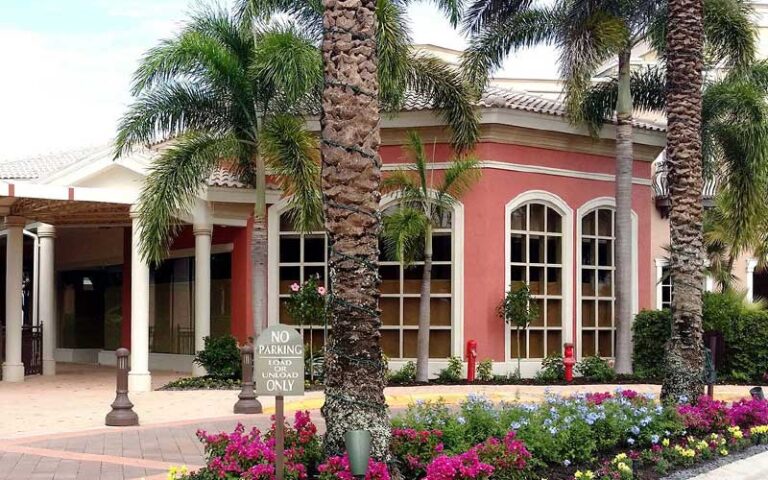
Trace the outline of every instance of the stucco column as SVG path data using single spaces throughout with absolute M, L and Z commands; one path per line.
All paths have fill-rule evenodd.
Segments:
M 56 371 L 55 351 L 57 327 L 55 301 L 56 294 L 55 285 L 54 242 L 55 236 L 55 227 L 45 224 L 38 227 L 37 232 L 40 246 L 39 261 L 39 317 L 43 330 L 43 375 L 55 375 Z
M 24 382 L 24 366 L 22 362 L 22 324 L 23 320 L 22 307 L 23 257 L 23 229 L 25 225 L 25 219 L 20 217 L 8 216 L 5 222 L 7 235 L 6 270 L 6 302 L 5 361 L 3 365 L 3 382 Z
M 211 263 L 211 244 L 212 226 L 208 204 L 200 203 L 195 210 L 193 230 L 195 241 L 195 283 L 194 287 L 195 295 L 195 352 L 204 350 L 204 338 L 210 335 L 210 309 L 211 275 L 210 267 Z M 207 373 L 205 369 L 197 364 L 193 364 L 193 375 L 202 376 Z
M 748 259 L 746 267 L 746 278 L 747 300 L 753 303 L 754 299 L 754 272 L 757 266 L 758 262 L 756 259 Z
M 144 392 L 151 391 L 151 376 L 148 368 L 149 354 L 149 267 L 140 254 L 139 248 L 141 231 L 138 217 L 132 207 L 131 212 L 132 223 L 131 256 L 131 342 L 129 384 L 129 392 Z

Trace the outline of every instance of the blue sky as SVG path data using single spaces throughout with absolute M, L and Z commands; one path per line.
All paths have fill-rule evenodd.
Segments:
M 0 160 L 51 151 L 82 147 L 107 142 L 113 136 L 117 120 L 130 102 L 128 90 L 131 75 L 142 53 L 163 38 L 171 37 L 193 4 L 188 0 L 0 0 L 0 60 L 3 66 L 0 78 Z M 463 48 L 465 41 L 426 3 L 413 5 L 410 12 L 414 41 L 418 43 L 432 43 L 451 48 Z M 517 56 L 505 68 L 505 72 L 525 76 L 554 76 L 554 58 L 550 52 L 532 51 Z

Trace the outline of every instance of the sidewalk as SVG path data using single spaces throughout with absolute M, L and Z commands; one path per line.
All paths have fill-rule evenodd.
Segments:
M 768 478 L 768 452 L 764 452 L 732 463 L 692 478 L 691 480 L 762 480 Z

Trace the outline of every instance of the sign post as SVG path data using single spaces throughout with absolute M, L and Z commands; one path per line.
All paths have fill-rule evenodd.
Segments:
M 283 480 L 284 472 L 284 444 L 285 440 L 284 423 L 284 396 L 301 396 L 304 392 L 304 348 L 303 339 L 299 332 L 292 328 L 284 325 L 275 325 L 264 330 L 257 340 L 255 348 L 254 365 L 256 371 L 255 388 L 257 395 L 264 395 L 275 396 L 276 480 Z

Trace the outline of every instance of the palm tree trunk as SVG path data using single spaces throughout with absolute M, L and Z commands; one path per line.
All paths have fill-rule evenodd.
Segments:
M 615 323 L 616 329 L 615 352 L 615 369 L 618 374 L 632 374 L 632 335 L 631 331 L 632 319 L 632 234 L 631 230 L 633 159 L 633 146 L 632 123 L 633 104 L 630 85 L 630 63 L 631 49 L 627 48 L 619 54 L 618 93 L 616 106 L 617 114 L 616 143 L 616 208 L 615 231 Z
M 667 345 L 666 374 L 662 388 L 662 398 L 672 402 L 683 396 L 694 402 L 703 392 L 702 298 L 704 256 L 702 222 L 703 218 L 702 191 L 701 108 L 703 30 L 702 25 L 702 0 L 669 0 L 668 5 L 667 61 L 667 156 L 670 202 L 671 271 L 674 293 L 672 300 L 672 333 Z
M 425 232 L 424 267 L 420 295 L 420 301 L 418 327 L 417 348 L 417 363 L 416 382 L 428 382 L 429 378 L 429 364 L 430 320 L 431 270 L 432 272 L 432 230 L 431 225 L 428 225 Z
M 372 458 L 387 459 L 389 443 L 389 418 L 383 390 L 385 385 L 384 366 L 380 341 L 380 329 L 378 259 L 379 209 L 381 176 L 378 87 L 375 30 L 375 0 L 352 0 L 344 2 L 324 0 L 322 49 L 325 79 L 322 99 L 321 124 L 322 183 L 326 229 L 329 239 L 329 308 L 331 326 L 326 358 L 325 402 L 322 409 L 326 424 L 325 448 L 327 455 L 338 455 L 345 451 L 344 434 L 351 430 L 366 430 L 372 433 Z
M 251 240 L 252 284 L 252 298 L 253 330 L 254 338 L 258 338 L 266 324 L 267 310 L 266 296 L 267 292 L 267 240 L 266 195 L 266 174 L 264 160 L 261 156 L 256 156 L 256 199 L 254 209 L 253 227 Z

